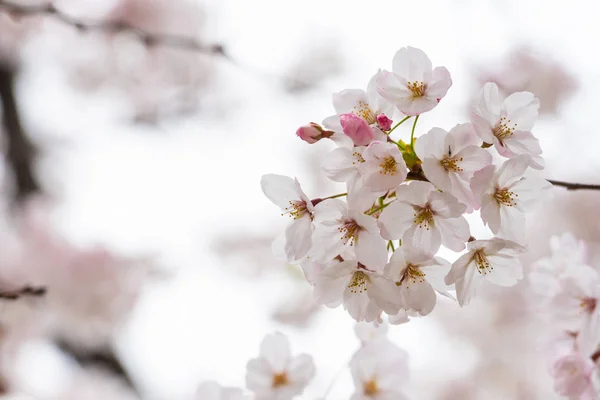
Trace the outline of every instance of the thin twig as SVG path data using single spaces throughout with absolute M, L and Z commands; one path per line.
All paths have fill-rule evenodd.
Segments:
M 193 38 L 183 36 L 167 34 L 155 34 L 147 32 L 134 26 L 118 20 L 110 21 L 104 20 L 83 20 L 72 16 L 56 8 L 53 4 L 31 5 L 23 5 L 3 0 L 0 0 L 0 10 L 3 9 L 16 16 L 45 16 L 52 17 L 76 28 L 81 31 L 100 31 L 108 33 L 115 33 L 128 32 L 138 37 L 138 39 L 148 46 L 164 46 L 215 55 L 219 55 L 229 59 L 222 45 L 218 44 L 207 45 Z
M 0 289 L 0 300 L 16 300 L 23 297 L 40 297 L 46 295 L 46 288 L 42 287 L 37 287 L 25 286 L 22 288 L 10 290 L 4 290 Z
M 567 189 L 568 190 L 600 190 L 600 185 L 592 184 L 573 183 L 555 180 L 546 180 L 549 182 L 553 185 L 563 187 Z

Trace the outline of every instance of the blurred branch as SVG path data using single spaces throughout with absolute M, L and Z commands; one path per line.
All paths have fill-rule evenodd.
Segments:
M 36 287 L 26 286 L 20 289 L 12 290 L 4 290 L 0 289 L 0 300 L 16 300 L 22 297 L 29 296 L 34 297 L 38 297 L 46 295 L 46 288 L 42 287 Z
M 600 190 L 600 185 L 593 184 L 589 184 L 575 183 L 561 181 L 553 180 L 546 180 L 549 182 L 553 185 L 556 186 L 564 187 L 568 190 Z
M 164 34 L 153 34 L 121 21 L 82 20 L 71 16 L 57 9 L 53 4 L 31 5 L 22 5 L 3 0 L 0 0 L 0 10 L 3 9 L 16 16 L 45 16 L 52 17 L 76 28 L 81 31 L 101 31 L 109 33 L 114 33 L 127 32 L 133 34 L 138 37 L 140 41 L 149 46 L 157 45 L 183 49 L 209 54 L 218 55 L 230 59 L 226 54 L 223 46 L 219 44 L 208 45 L 201 43 L 195 39 L 183 36 Z
M 32 194 L 40 192 L 40 186 L 35 177 L 33 171 L 33 167 L 36 155 L 35 148 L 23 130 L 20 119 L 14 92 L 15 72 L 11 67 L 0 63 L 0 100 L 2 105 L 4 134 L 6 139 L 6 159 L 14 174 L 15 184 L 15 200 L 17 203 L 23 200 Z

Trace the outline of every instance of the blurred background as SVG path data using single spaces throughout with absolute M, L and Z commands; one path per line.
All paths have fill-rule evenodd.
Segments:
M 2 392 L 9 399 L 193 399 L 198 384 L 207 379 L 243 388 L 246 360 L 256 356 L 261 338 L 277 330 L 289 335 L 294 350 L 314 356 L 318 374 L 302 398 L 319 399 L 359 345 L 351 318 L 341 309 L 331 310 L 315 306 L 301 270 L 274 258 L 270 244 L 287 222 L 260 191 L 260 176 L 268 172 L 298 177 L 309 197 L 323 197 L 340 191 L 319 173 L 321 161 L 335 146 L 331 143 L 306 144 L 293 134 L 300 125 L 332 115 L 331 94 L 346 88 L 364 88 L 378 68 L 390 68 L 395 51 L 408 45 L 424 49 L 435 65 L 447 66 L 455 83 L 442 103 L 420 119 L 417 133 L 468 121 L 470 102 L 484 81 L 495 81 L 504 93 L 531 90 L 541 99 L 541 115 L 533 133 L 540 139 L 547 165 L 543 177 L 600 184 L 596 98 L 600 90 L 597 18 L 600 6 L 588 0 L 573 0 L 567 4 L 537 0 L 370 1 L 306 0 L 301 2 L 222 0 L 0 0 L 1 189 L 0 242 L 0 362 Z M 464 310 L 444 298 L 431 316 L 390 328 L 390 337 L 410 354 L 411 378 L 407 393 L 418 399 L 555 399 L 544 350 L 544 323 L 536 316 L 526 283 L 515 288 L 486 293 Z M 600 193 L 554 189 L 555 197 L 529 218 L 530 261 L 547 254 L 549 237 L 567 232 L 587 241 L 592 255 L 600 239 L 600 223 L 596 217 Z M 346 370 L 335 381 L 328 400 L 347 399 L 354 390 Z M 490 235 L 473 214 L 472 234 L 480 239 Z M 459 255 L 442 252 L 451 261 Z

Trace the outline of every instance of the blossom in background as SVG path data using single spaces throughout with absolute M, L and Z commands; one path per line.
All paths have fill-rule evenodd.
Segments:
M 441 294 L 450 297 L 447 291 L 447 287 L 444 282 L 444 278 L 447 274 L 450 268 L 450 264 L 445 260 L 438 257 L 434 257 L 404 245 L 395 251 L 385 269 L 385 276 L 396 283 L 402 302 L 404 308 L 410 310 L 414 311 L 421 315 L 427 315 L 432 311 L 436 303 L 436 291 Z
M 500 286 L 514 286 L 523 276 L 522 265 L 517 256 L 525 251 L 524 247 L 514 242 L 498 238 L 487 240 L 477 240 L 467 243 L 468 252 L 457 259 L 453 264 L 444 282 L 448 285 L 455 284 L 458 303 L 462 306 L 467 305 L 476 294 L 478 288 L 484 280 Z
M 372 322 L 380 319 L 382 310 L 389 314 L 396 314 L 400 308 L 399 300 L 394 282 L 387 279 L 378 272 L 367 268 L 355 260 L 346 260 L 329 266 L 316 277 L 315 292 L 316 301 L 320 304 L 324 304 L 330 307 L 336 307 L 341 304 L 356 321 L 363 321 Z
M 379 219 L 382 236 L 386 239 L 402 239 L 403 245 L 414 247 L 427 254 L 434 255 L 442 244 L 452 250 L 459 251 L 463 249 L 470 235 L 468 224 L 462 215 L 466 207 L 449 194 L 440 192 L 430 183 L 415 181 L 407 185 L 402 185 L 396 189 L 396 200 L 384 209 Z
M 538 115 L 539 101 L 531 92 L 522 92 L 514 93 L 502 101 L 496 84 L 488 81 L 482 89 L 478 100 L 473 107 L 471 114 L 471 120 L 477 133 L 486 144 L 494 145 L 499 154 L 510 159 L 519 155 L 529 155 L 531 168 L 543 169 L 544 163 L 540 156 L 542 152 L 538 139 L 534 137 L 531 131 Z
M 285 246 L 285 251 L 289 260 L 294 261 L 298 261 L 307 254 L 312 244 L 312 234 L 314 227 L 312 221 L 314 208 L 312 203 L 302 190 L 298 180 L 285 176 L 273 174 L 267 174 L 262 177 L 261 182 L 261 186 L 264 194 L 275 204 L 280 207 L 284 215 L 289 215 L 292 219 L 285 232 L 286 237 Z
M 589 400 L 593 400 L 598 398 L 593 387 L 592 375 L 596 368 L 594 362 L 583 354 L 577 351 L 562 355 L 554 361 L 551 367 L 550 372 L 554 380 L 554 390 L 561 395 L 566 396 L 572 399 Z
M 481 217 L 484 223 L 489 226 L 493 233 L 508 239 L 521 240 L 524 235 L 525 227 L 525 215 L 533 206 L 545 196 L 552 185 L 544 179 L 533 177 L 524 177 L 523 174 L 528 167 L 530 158 L 526 156 L 520 156 L 504 162 L 502 166 L 498 169 L 492 164 L 475 173 L 471 181 L 471 185 L 476 201 L 481 207 Z
M 388 325 L 384 322 L 385 323 L 371 322 L 357 322 L 355 325 L 355 333 L 363 345 L 365 345 L 369 343 L 386 337 L 389 329 Z
M 223 387 L 217 383 L 212 381 L 208 381 L 200 385 L 196 393 L 195 399 L 200 400 L 247 400 L 250 398 L 244 395 L 241 389 L 233 388 Z
M 254 393 L 256 400 L 288 400 L 301 395 L 308 384 L 315 374 L 315 367 L 312 359 L 309 355 L 303 354 L 292 356 L 289 342 L 286 336 L 280 333 L 275 333 L 264 338 L 260 346 L 260 356 L 249 361 L 247 366 L 246 383 L 247 388 Z
M 404 114 L 410 116 L 418 115 L 434 108 L 446 94 L 452 83 L 450 74 L 445 67 L 432 68 L 432 64 L 428 56 L 422 50 L 408 46 L 400 49 L 395 55 L 392 66 L 392 72 L 384 71 L 377 74 L 377 91 L 382 97 L 395 105 Z
M 422 168 L 428 180 L 441 190 L 454 196 L 467 207 L 467 212 L 471 212 L 477 205 L 469 184 L 474 172 L 479 170 L 492 163 L 492 157 L 490 153 L 481 147 L 481 139 L 475 134 L 472 124 L 458 124 L 448 132 L 440 128 L 433 128 L 427 133 L 419 137 L 415 146 L 415 152 L 422 161 Z
M 350 367 L 355 387 L 355 391 L 350 400 L 402 400 L 407 398 L 401 390 L 408 380 L 407 354 L 384 337 L 368 342 L 355 353 L 350 363 Z

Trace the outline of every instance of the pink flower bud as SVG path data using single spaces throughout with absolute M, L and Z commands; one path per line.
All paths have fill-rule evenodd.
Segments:
M 365 120 L 352 113 L 340 115 L 340 122 L 344 133 L 353 140 L 354 144 L 358 146 L 364 146 L 369 144 L 375 136 L 373 130 Z
M 302 126 L 297 130 L 296 135 L 309 144 L 313 144 L 323 138 L 328 138 L 334 133 L 329 131 L 324 131 L 321 126 L 313 122 L 308 125 Z
M 386 131 L 390 130 L 392 125 L 393 121 L 386 116 L 386 115 L 382 113 L 377 116 L 377 120 L 379 128 L 384 131 Z

